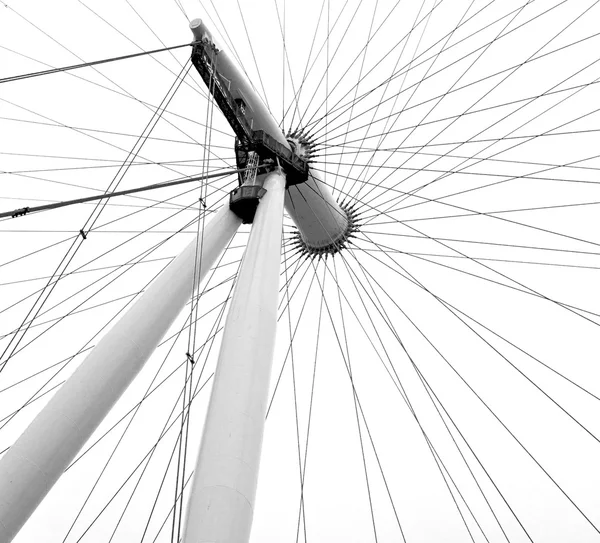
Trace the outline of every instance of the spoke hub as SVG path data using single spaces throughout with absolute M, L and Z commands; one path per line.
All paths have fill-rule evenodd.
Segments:
M 317 257 L 321 258 L 330 255 L 335 255 L 352 243 L 352 238 L 355 238 L 360 226 L 359 219 L 359 213 L 356 208 L 355 204 L 350 204 L 340 203 L 339 206 L 346 214 L 347 218 L 347 227 L 337 239 L 333 240 L 329 244 L 317 247 L 312 246 L 306 243 L 298 229 L 293 232 L 291 244 L 303 255 L 313 258 Z

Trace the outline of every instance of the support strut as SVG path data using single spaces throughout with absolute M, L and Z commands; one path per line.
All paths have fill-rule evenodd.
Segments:
M 225 204 L 207 225 L 198 244 L 195 240 L 169 265 L 127 312 L 107 333 L 0 460 L 0 543 L 9 543 L 68 466 L 140 370 L 192 294 L 193 283 L 197 286 L 236 232 L 241 220 Z M 194 268 L 200 277 L 193 282 Z
M 254 505 L 268 396 L 276 327 L 285 179 L 283 173 L 276 171 L 267 175 L 263 186 L 266 190 L 257 209 L 247 247 L 243 259 L 225 326 L 195 474 L 190 496 L 183 542 L 188 543 L 210 542 L 217 543 L 247 543 L 249 539 Z

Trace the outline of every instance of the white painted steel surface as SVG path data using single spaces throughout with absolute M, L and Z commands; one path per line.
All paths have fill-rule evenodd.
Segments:
M 347 216 L 334 199 L 330 190 L 321 180 L 318 173 L 311 170 L 309 178 L 305 183 L 290 187 L 285 193 L 285 209 L 298 228 L 305 243 L 312 248 L 320 248 L 334 243 L 344 235 L 348 224 Z M 223 83 L 228 89 L 235 99 L 242 99 L 247 106 L 245 116 L 253 130 L 263 130 L 290 150 L 290 146 L 276 121 L 267 109 L 256 92 L 224 50 L 219 50 L 216 56 L 215 65 Z M 196 40 L 208 39 L 212 44 L 214 42 L 210 32 L 200 19 L 195 19 L 189 24 Z
M 101 340 L 76 371 L 59 390 L 0 461 L 0 543 L 9 543 L 26 521 L 139 371 L 191 296 L 196 253 L 200 256 L 195 239 L 163 272 L 149 287 L 140 298 Z M 230 240 L 242 222 L 225 204 L 204 229 L 201 258 L 196 270 L 200 277 L 196 287 Z
M 307 182 L 292 186 L 286 191 L 285 206 L 286 210 L 298 228 L 303 240 L 308 247 L 316 249 L 335 244 L 339 240 L 343 238 L 348 226 L 348 220 L 346 212 L 337 204 L 327 186 L 323 184 L 317 172 L 309 169 L 309 176 Z
M 258 475 L 276 330 L 285 176 L 277 171 L 266 175 L 264 186 L 267 192 L 260 201 L 240 270 L 224 330 L 222 342 L 186 517 L 184 543 L 245 543 L 249 540 Z

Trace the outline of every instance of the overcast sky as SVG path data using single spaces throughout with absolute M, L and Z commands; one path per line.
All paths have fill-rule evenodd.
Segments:
M 313 168 L 338 199 L 355 204 L 362 215 L 355 243 L 334 258 L 311 260 L 293 253 L 293 222 L 285 217 L 278 332 L 252 541 L 257 542 L 577 542 L 600 542 L 598 328 L 600 322 L 598 185 L 599 9 L 592 0 L 427 0 L 181 1 L 5 1 L 0 8 L 0 78 L 189 43 L 189 20 L 201 16 L 212 29 L 221 48 L 237 60 L 285 132 L 303 126 L 315 138 L 319 155 Z M 207 221 L 238 181 L 232 176 L 203 185 L 191 184 L 109 201 L 65 268 L 61 261 L 96 207 L 86 204 L 0 222 L 0 348 L 14 354 L 0 376 L 0 451 L 8 448 L 129 302 L 193 239 L 199 218 L 198 197 L 205 198 Z M 116 185 L 124 189 L 235 166 L 233 134 L 220 112 L 211 107 L 187 47 L 150 56 L 0 84 L 0 211 L 96 194 Z M 196 353 L 185 478 L 193 472 L 227 302 L 250 229 L 243 225 L 204 287 L 192 332 L 186 327 L 192 310 L 188 304 L 156 352 L 83 450 L 94 447 L 65 474 L 17 537 L 15 542 L 138 541 L 170 541 L 186 352 L 195 344 Z M 23 337 L 17 331 L 33 308 L 37 317 Z M 64 275 L 50 294 L 42 290 L 57 271 Z M 160 383 L 132 418 L 134 405 Z

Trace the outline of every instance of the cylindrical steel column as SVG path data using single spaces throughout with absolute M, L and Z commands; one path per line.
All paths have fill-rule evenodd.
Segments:
M 192 294 L 194 268 L 197 254 L 196 272 L 199 276 L 197 286 L 240 226 L 241 221 L 225 204 L 205 228 L 198 246 L 195 240 L 172 262 L 103 338 L 13 445 L 0 460 L 0 543 L 8 543 L 13 538 L 82 447 L 142 367 Z
M 285 177 L 283 173 L 273 172 L 267 175 L 263 186 L 267 191 L 258 206 L 225 325 L 202 441 L 187 511 L 183 543 L 247 543 L 250 533 L 256 489 L 269 387 L 276 328 Z

